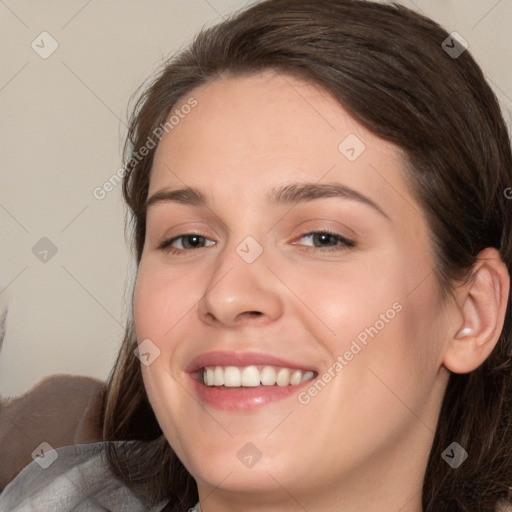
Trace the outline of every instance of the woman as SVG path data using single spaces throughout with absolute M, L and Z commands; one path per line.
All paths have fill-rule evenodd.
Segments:
M 133 114 L 126 149 L 125 199 L 132 213 L 137 270 L 132 317 L 106 392 L 103 433 L 109 468 L 138 501 L 132 510 L 273 511 L 495 511 L 512 507 L 512 326 L 509 290 L 512 261 L 511 209 L 505 192 L 512 182 L 512 156 L 507 131 L 495 97 L 461 39 L 407 8 L 357 0 L 267 0 L 198 35 L 191 46 L 172 59 L 142 95 Z M 78 473 L 86 480 L 94 470 L 83 466 Z M 91 483 L 89 499 L 99 498 Z

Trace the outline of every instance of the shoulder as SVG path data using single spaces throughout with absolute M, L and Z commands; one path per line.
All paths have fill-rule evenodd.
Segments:
M 26 465 L 32 462 L 31 452 L 44 440 L 55 448 L 69 445 L 98 442 L 102 440 L 102 413 L 105 385 L 102 381 L 88 377 L 58 374 L 45 377 L 23 395 L 15 397 L 0 397 L 0 453 L 2 454 L 0 468 L 0 491 L 4 489 Z M 18 427 L 23 425 L 23 431 Z
M 97 442 L 85 444 L 64 446 L 44 453 L 45 460 L 42 456 L 28 464 L 6 487 L 0 495 L 0 510 L 18 511 L 67 512 L 79 506 L 80 510 L 101 511 L 114 509 L 123 512 L 135 512 L 145 510 L 152 512 L 159 512 L 164 508 L 165 502 L 148 509 L 124 484 L 115 478 L 108 467 L 105 453 L 107 442 Z M 110 443 L 123 444 L 127 441 L 117 441 Z

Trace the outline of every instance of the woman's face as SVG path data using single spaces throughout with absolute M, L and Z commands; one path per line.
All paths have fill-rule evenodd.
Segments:
M 400 150 L 361 127 L 329 94 L 288 75 L 268 73 L 242 77 L 224 77 L 195 90 L 176 107 L 182 114 L 158 145 L 150 181 L 147 232 L 135 290 L 134 311 L 138 343 L 142 343 L 143 379 L 152 405 L 166 438 L 197 482 L 205 508 L 210 503 L 240 499 L 256 492 L 260 503 L 279 501 L 315 511 L 343 496 L 346 503 L 369 485 L 381 492 L 382 504 L 412 500 L 420 487 L 448 375 L 442 364 L 444 342 L 450 335 L 447 314 L 436 285 L 426 223 L 402 176 L 404 163 Z M 198 103 L 191 109 L 179 105 Z

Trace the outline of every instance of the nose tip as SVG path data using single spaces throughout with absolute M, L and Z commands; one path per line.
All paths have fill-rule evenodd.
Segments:
M 232 265 L 229 271 L 225 273 L 225 266 L 234 264 L 228 257 L 218 267 L 214 269 L 208 280 L 207 290 L 199 305 L 199 313 L 204 321 L 234 327 L 256 321 L 260 326 L 265 317 L 268 321 L 276 320 L 282 313 L 283 309 L 282 298 L 272 274 L 267 272 L 265 267 L 256 263 L 249 265 L 245 263 L 236 269 Z M 236 259 L 240 257 L 235 253 Z

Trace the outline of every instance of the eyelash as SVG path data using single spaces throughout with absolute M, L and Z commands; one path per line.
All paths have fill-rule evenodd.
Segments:
M 305 233 L 298 238 L 300 239 L 317 235 L 328 235 L 338 240 L 341 244 L 333 246 L 317 247 L 305 246 L 305 250 L 308 252 L 316 250 L 320 250 L 322 252 L 335 252 L 345 250 L 345 249 L 355 247 L 355 242 L 343 236 L 329 230 L 323 230 L 319 231 L 314 231 Z M 204 249 L 205 247 L 182 249 L 175 249 L 171 244 L 177 240 L 189 237 L 195 237 L 207 240 L 207 238 L 201 235 L 193 233 L 186 234 L 183 234 L 163 241 L 158 247 L 159 250 L 172 254 L 178 254 L 194 250 Z

